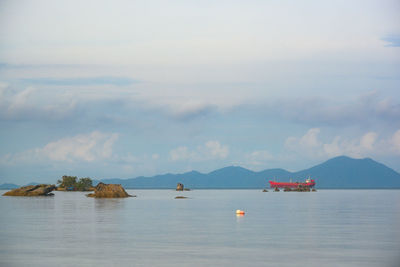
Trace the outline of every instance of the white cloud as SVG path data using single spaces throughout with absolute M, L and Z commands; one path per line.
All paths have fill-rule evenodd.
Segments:
M 320 129 L 314 128 L 308 131 L 305 135 L 299 138 L 297 137 L 288 137 L 285 144 L 286 153 L 290 153 L 294 152 L 310 158 L 321 158 L 332 157 L 341 155 L 345 155 L 357 158 L 367 157 L 381 155 L 393 155 L 393 153 L 400 153 L 400 130 L 396 131 L 392 137 L 388 138 L 378 138 L 378 134 L 374 132 L 368 132 L 357 138 L 344 138 L 340 136 L 335 136 L 332 141 L 322 142 L 317 135 L 320 133 Z
M 266 150 L 257 150 L 259 151 L 254 151 L 250 153 L 246 154 L 246 165 L 255 166 L 265 166 L 267 162 L 273 160 L 274 158 L 270 152 Z
M 41 120 L 45 120 L 49 119 L 56 120 L 67 117 L 73 113 L 76 106 L 76 102 L 69 98 L 54 90 L 48 91 L 32 87 L 27 87 L 24 89 L 15 89 L 4 83 L 0 83 L 0 119 L 13 120 L 17 119 L 18 120 L 22 119 L 29 120 L 34 119 Z
M 197 3 L 190 1 L 128 1 L 110 6 L 110 1 L 96 1 L 95 13 L 90 2 L 70 1 L 65 4 L 61 1 L 24 1 L 24 5 L 3 4 L 0 13 L 4 21 L 0 29 L 5 45 L 1 61 L 68 62 L 98 62 L 124 64 L 128 62 L 136 62 L 144 67 L 150 63 L 184 63 L 197 64 L 205 62 L 234 61 L 248 61 L 254 59 L 286 59 L 325 55 L 355 58 L 361 53 L 366 57 L 382 56 L 384 47 L 382 43 L 376 36 L 396 28 L 397 22 L 395 15 L 397 10 L 394 4 L 379 5 L 374 1 L 334 1 L 322 4 L 318 1 L 294 2 L 249 1 L 245 4 L 240 1 L 229 2 L 217 1 L 211 4 Z M 342 20 L 337 20 L 335 15 L 340 11 Z M 362 4 L 363 12 L 358 11 Z M 79 5 L 79 10 L 72 8 Z M 202 18 L 207 18 L 207 24 Z M 58 23 L 47 23 L 53 21 Z
M 50 143 L 41 148 L 37 148 L 19 153 L 9 154 L 2 158 L 2 162 L 11 164 L 25 162 L 37 162 L 48 161 L 48 160 L 56 162 L 75 162 L 79 161 L 90 162 L 111 158 L 113 153 L 113 146 L 118 138 L 118 134 L 114 133 L 110 134 L 95 131 L 88 134 L 81 134 L 71 137 L 64 138 Z
M 106 134 L 96 131 L 86 135 L 84 134 L 79 135 L 69 138 L 65 138 L 48 144 L 42 149 L 38 151 L 42 153 L 52 160 L 65 161 L 81 160 L 88 161 L 93 161 L 97 159 L 104 158 L 110 158 L 112 154 L 112 147 L 114 143 L 118 138 L 118 134 Z
M 196 117 L 197 116 L 207 114 L 213 111 L 214 107 L 208 103 L 196 102 L 189 100 L 181 100 L 181 103 L 167 103 L 168 109 L 168 110 L 174 117 L 183 119 L 188 118 Z
M 32 95 L 35 91 L 35 90 L 33 87 L 29 87 L 17 93 L 10 99 L 10 104 L 8 107 L 8 111 L 11 112 L 12 112 L 16 110 L 22 109 L 26 107 L 28 103 L 28 100 Z
M 320 146 L 320 142 L 318 140 L 318 134 L 320 133 L 320 129 L 318 128 L 312 128 L 301 138 L 299 142 L 300 144 L 301 145 L 305 147 L 316 147 Z
M 390 142 L 394 149 L 395 153 L 400 154 L 400 130 L 396 131 L 394 135 L 392 137 L 391 142 Z
M 372 150 L 375 142 L 377 138 L 377 134 L 373 132 L 369 132 L 363 136 L 362 137 L 360 141 L 360 146 L 362 149 L 371 150 Z
M 189 159 L 193 157 L 194 156 L 190 154 L 187 147 L 185 146 L 181 146 L 179 147 L 174 149 L 170 151 L 170 159 L 173 161 L 185 160 Z
M 191 161 L 203 161 L 215 159 L 225 159 L 229 154 L 229 147 L 226 145 L 222 145 L 217 141 L 208 141 L 202 145 L 198 146 L 196 149 L 192 150 L 185 146 L 181 146 L 174 149 L 170 151 L 169 156 L 170 156 L 170 160 L 175 161 L 182 161 L 186 160 Z
M 336 136 L 331 143 L 327 143 L 322 145 L 323 153 L 329 156 L 348 155 L 356 158 L 360 158 L 368 156 L 378 152 L 378 150 L 382 150 L 382 147 L 377 147 L 376 144 L 377 137 L 378 135 L 374 132 L 368 132 L 359 138 L 353 139 L 344 139 L 339 136 Z
M 336 136 L 331 143 L 323 144 L 323 150 L 328 156 L 332 156 L 332 157 L 341 155 L 343 154 L 340 143 L 341 142 L 341 138 L 338 136 Z
M 308 93 L 294 98 L 284 97 L 277 98 L 269 102 L 264 98 L 260 98 L 261 101 L 265 101 L 265 103 L 260 109 L 264 108 L 267 116 L 275 116 L 287 120 L 308 125 L 325 125 L 334 126 L 357 125 L 363 126 L 378 123 L 383 123 L 391 125 L 400 123 L 400 106 L 398 101 L 392 96 L 387 96 L 381 91 L 370 91 L 363 94 L 357 94 L 354 96 L 347 95 L 342 99 L 323 96 L 322 94 L 310 96 Z
M 23 87 L 16 89 L 6 84 L 0 84 L 0 118 L 12 121 L 16 119 L 20 120 L 57 121 L 83 121 L 87 119 L 93 120 L 93 116 L 102 121 L 113 121 L 125 123 L 132 118 L 127 116 L 128 112 L 144 113 L 156 117 L 167 117 L 174 120 L 190 120 L 203 117 L 229 116 L 237 112 L 250 112 L 256 117 L 260 114 L 268 118 L 278 117 L 285 121 L 289 121 L 307 125 L 328 125 L 332 126 L 355 125 L 363 126 L 373 123 L 383 123 L 384 127 L 400 122 L 400 106 L 394 97 L 385 97 L 381 92 L 373 91 L 355 97 L 340 99 L 304 95 L 292 98 L 273 94 L 267 96 L 261 84 L 253 83 L 246 84 L 232 82 L 218 83 L 189 83 L 177 84 L 144 82 L 124 87 L 119 87 L 101 86 L 65 86 L 56 91 L 52 86 L 38 84 L 34 87 Z M 318 130 L 314 129 L 301 141 L 307 143 L 314 142 Z M 101 111 L 112 108 L 114 113 L 105 113 Z M 89 67 L 82 68 L 80 72 L 85 73 Z
M 227 157 L 229 153 L 229 149 L 228 146 L 223 146 L 217 141 L 209 141 L 205 143 L 206 151 L 207 149 L 206 153 L 210 153 L 213 158 L 220 158 L 222 159 Z
M 305 135 L 299 138 L 295 137 L 288 137 L 285 143 L 285 148 L 289 150 L 299 152 L 297 153 L 302 154 L 315 155 L 320 153 L 321 143 L 318 139 L 318 136 L 320 132 L 320 128 L 311 128 L 313 129 L 309 129 Z

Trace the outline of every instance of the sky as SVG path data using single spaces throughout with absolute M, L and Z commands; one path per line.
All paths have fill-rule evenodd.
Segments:
M 272 168 L 282 168 L 293 171 L 307 168 L 339 155 L 361 158 L 369 157 L 400 172 L 400 16 L 400 2 L 396 0 L 313 1 L 208 0 L 132 1 L 64 1 L 54 0 L 22 1 L 0 0 L 0 183 L 54 182 L 63 175 L 95 178 L 129 178 L 195 170 L 206 173 L 227 166 L 240 166 L 256 171 Z

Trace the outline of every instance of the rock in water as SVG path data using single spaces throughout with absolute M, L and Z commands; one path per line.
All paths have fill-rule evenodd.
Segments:
M 14 189 L 3 194 L 3 196 L 50 196 L 54 195 L 50 192 L 56 189 L 56 185 L 39 184 L 41 185 L 31 185 L 22 187 L 15 189 Z
M 183 191 L 184 189 L 184 185 L 180 183 L 178 183 L 176 189 L 176 191 Z
M 100 182 L 94 189 L 94 193 L 92 193 L 87 195 L 88 197 L 103 198 L 122 198 L 131 197 L 124 189 L 120 184 L 105 184 Z

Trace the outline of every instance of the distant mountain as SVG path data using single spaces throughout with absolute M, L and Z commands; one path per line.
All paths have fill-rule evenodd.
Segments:
M 10 183 L 5 183 L 0 185 L 0 190 L 6 190 L 13 189 L 21 187 L 22 186 Z M 35 185 L 39 185 L 40 183 L 35 182 L 31 182 L 31 183 L 24 185 L 23 186 Z
M 21 186 L 18 185 L 9 183 L 5 183 L 0 185 L 0 190 L 6 190 L 18 188 Z
M 316 178 L 318 187 L 323 188 L 400 188 L 400 174 L 388 167 L 369 158 L 361 159 L 353 159 L 345 156 L 341 156 L 329 160 L 321 164 L 305 170 L 294 173 L 296 178 L 308 176 L 309 175 Z
M 39 185 L 40 183 L 35 182 L 31 182 L 31 183 L 24 185 L 25 186 L 35 185 Z
M 101 182 L 108 183 L 115 183 L 120 184 L 126 188 L 175 188 L 178 182 L 182 183 L 188 188 L 224 188 L 228 189 L 243 188 L 265 188 L 268 184 L 268 180 L 276 179 L 278 181 L 289 181 L 290 178 L 301 181 L 309 177 L 315 179 L 318 188 L 400 188 L 400 174 L 388 167 L 369 158 L 361 159 L 353 159 L 345 156 L 341 156 L 332 159 L 308 169 L 296 172 L 291 172 L 281 169 L 270 169 L 258 172 L 254 172 L 245 168 L 234 166 L 227 167 L 205 174 L 195 171 L 179 174 L 167 174 L 150 177 L 140 177 L 128 179 L 105 179 Z
M 361 159 L 355 159 L 343 156 L 333 158 L 311 168 L 295 172 L 290 172 L 283 169 L 269 169 L 258 172 L 253 171 L 237 166 L 231 166 L 219 169 L 206 174 L 195 171 L 179 174 L 169 174 L 158 175 L 151 177 L 140 177 L 128 179 L 121 179 L 117 178 L 109 179 L 104 179 L 100 182 L 109 183 L 120 184 L 126 188 L 142 189 L 159 188 L 175 188 L 178 182 L 184 184 L 186 188 L 199 189 L 204 189 L 213 188 L 217 189 L 262 188 L 269 187 L 268 180 L 287 181 L 291 179 L 294 181 L 303 181 L 309 177 L 316 179 L 316 188 L 336 188 L 340 189 L 361 188 L 374 188 L 378 189 L 395 188 L 400 188 L 400 174 L 392 169 L 369 158 Z M 21 187 L 15 184 L 7 183 L 0 185 L 0 189 L 12 189 Z M 35 185 L 39 183 L 33 182 L 28 185 Z M 93 180 L 95 186 L 99 180 Z

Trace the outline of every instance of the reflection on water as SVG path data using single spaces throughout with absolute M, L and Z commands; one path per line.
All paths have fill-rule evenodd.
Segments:
M 320 190 L 316 193 L 283 192 L 275 193 L 264 193 L 257 190 L 195 190 L 185 193 L 190 199 L 175 201 L 176 192 L 172 190 L 129 190 L 128 194 L 137 194 L 138 198 L 114 199 L 93 199 L 80 192 L 56 192 L 54 197 L 0 197 L 0 266 L 63 266 L 239 266 L 398 266 L 400 246 L 400 190 Z M 247 214 L 235 216 L 235 211 L 239 208 L 245 210 Z
M 99 199 L 94 198 L 95 208 L 97 210 L 100 212 L 107 211 L 114 211 L 118 210 L 123 209 L 125 201 L 127 200 L 123 199 L 117 199 L 113 198 L 107 199 Z
M 54 196 L 39 196 L 37 197 L 4 197 L 4 198 L 9 200 L 9 204 L 8 208 L 27 210 L 54 210 L 55 208 L 55 201 Z

